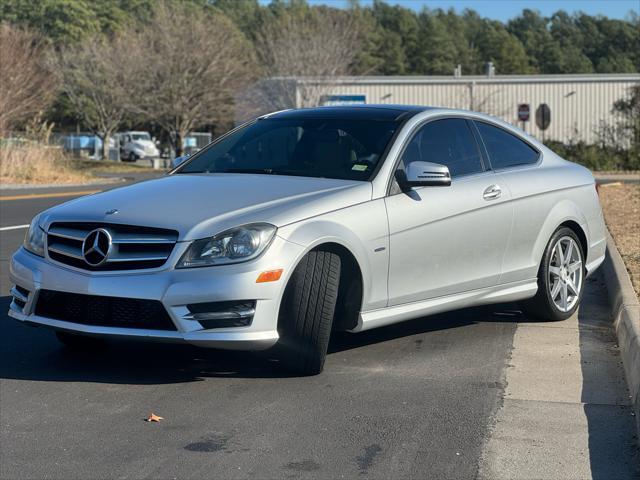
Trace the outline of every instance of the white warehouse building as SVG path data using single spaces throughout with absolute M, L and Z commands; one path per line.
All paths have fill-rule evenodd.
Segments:
M 581 141 L 589 143 L 597 142 L 599 128 L 602 124 L 613 125 L 617 120 L 612 110 L 615 101 L 630 97 L 630 87 L 640 83 L 640 74 L 583 74 L 579 75 L 500 75 L 478 76 L 370 76 L 311 79 L 293 78 L 263 81 L 262 86 L 271 82 L 286 82 L 291 98 L 295 98 L 296 108 L 313 104 L 344 104 L 357 103 L 380 104 L 409 104 L 446 107 L 479 111 L 498 117 L 523 129 L 528 133 L 539 138 L 558 140 L 566 143 Z M 536 111 L 541 104 L 547 104 L 550 110 L 550 125 L 544 133 L 535 123 Z M 245 100 L 251 98 L 261 86 L 258 84 L 241 96 Z M 527 106 L 530 113 L 528 121 L 519 121 L 518 109 L 526 117 Z

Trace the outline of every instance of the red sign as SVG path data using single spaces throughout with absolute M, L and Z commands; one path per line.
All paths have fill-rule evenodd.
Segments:
M 530 117 L 530 105 L 528 104 L 519 104 L 517 113 L 518 115 L 518 120 L 524 122 L 525 122 L 529 121 Z

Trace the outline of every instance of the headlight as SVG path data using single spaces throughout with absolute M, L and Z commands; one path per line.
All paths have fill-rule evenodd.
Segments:
M 251 260 L 259 256 L 270 243 L 276 233 L 276 226 L 264 223 L 246 225 L 228 230 L 212 237 L 194 241 L 189 247 L 178 263 L 177 268 L 185 268 L 238 263 Z
M 25 236 L 23 244 L 25 249 L 39 256 L 44 257 L 45 231 L 39 226 L 39 216 L 36 216 L 32 221 Z

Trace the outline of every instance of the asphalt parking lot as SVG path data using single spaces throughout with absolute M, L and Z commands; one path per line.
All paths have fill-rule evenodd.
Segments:
M 63 350 L 49 331 L 23 326 L 5 316 L 9 303 L 8 260 L 21 243 L 25 230 L 5 228 L 27 224 L 35 213 L 73 197 L 39 197 L 0 201 L 0 424 L 0 478 L 304 478 L 569 478 L 628 479 L 640 477 L 634 424 L 617 347 L 610 325 L 603 281 L 598 274 L 588 280 L 584 303 L 576 317 L 555 324 L 538 324 L 524 317 L 513 304 L 471 309 L 415 320 L 357 335 L 339 335 L 332 339 L 324 373 L 312 378 L 287 376 L 266 356 L 206 350 L 185 346 L 112 342 L 106 350 L 80 354 Z M 161 423 L 144 422 L 151 411 L 165 418 Z M 61 193 L 59 189 L 34 193 Z

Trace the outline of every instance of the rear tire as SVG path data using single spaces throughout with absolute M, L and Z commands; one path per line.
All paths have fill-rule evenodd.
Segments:
M 64 331 L 56 331 L 55 334 L 59 342 L 63 344 L 67 348 L 74 351 L 88 352 L 104 348 L 105 344 L 104 340 L 97 338 L 72 333 Z
M 317 375 L 322 371 L 327 351 L 338 295 L 341 265 L 340 257 L 333 252 L 316 250 L 308 253 L 301 261 L 294 271 L 285 290 L 279 314 L 278 327 L 280 338 L 277 347 L 281 361 L 286 368 L 305 375 Z
M 574 231 L 566 227 L 560 227 L 552 236 L 545 249 L 538 273 L 538 291 L 534 297 L 522 303 L 523 310 L 526 315 L 544 321 L 558 321 L 568 319 L 578 308 L 583 294 L 585 281 L 584 254 L 581 243 Z

